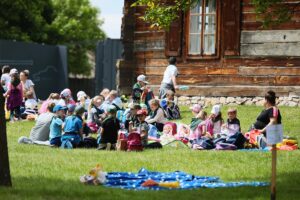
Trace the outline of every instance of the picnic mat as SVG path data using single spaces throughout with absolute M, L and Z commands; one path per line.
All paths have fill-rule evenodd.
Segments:
M 186 189 L 209 188 L 227 188 L 234 187 L 251 186 L 255 187 L 264 186 L 269 186 L 269 182 L 224 182 L 217 177 L 196 176 L 179 171 L 172 172 L 168 173 L 148 171 L 147 169 L 143 168 L 137 173 L 123 172 L 113 172 L 107 173 L 106 178 L 106 182 L 103 186 L 132 190 L 150 190 L 148 189 L 157 190 L 171 190 Z M 161 183 L 162 186 L 157 185 L 148 187 L 142 186 L 145 182 L 150 180 L 154 182 Z

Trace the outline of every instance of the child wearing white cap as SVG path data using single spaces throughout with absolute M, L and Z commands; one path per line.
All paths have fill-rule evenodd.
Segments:
M 222 117 L 221 109 L 221 105 L 214 105 L 212 108 L 210 117 L 210 122 L 208 126 L 207 130 L 211 135 L 213 137 L 217 137 L 217 135 L 221 133 L 221 128 L 224 122 L 224 121 Z
M 143 92 L 143 88 L 150 82 L 146 81 L 146 76 L 142 74 L 137 77 L 137 81 L 134 85 L 133 87 L 132 98 L 135 103 L 140 103 L 142 94 Z
M 86 111 L 88 110 L 91 100 L 87 94 L 83 91 L 79 91 L 77 94 L 77 105 L 80 105 L 84 107 Z

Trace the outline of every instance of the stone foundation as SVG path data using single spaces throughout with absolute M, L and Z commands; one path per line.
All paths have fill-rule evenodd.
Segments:
M 175 103 L 176 101 L 179 105 L 183 105 L 190 106 L 197 103 L 205 106 L 209 106 L 217 104 L 233 106 L 242 105 L 250 105 L 263 106 L 264 98 L 262 97 L 195 97 L 182 96 L 178 97 L 175 97 Z M 298 96 L 291 96 L 289 97 L 278 97 L 277 102 L 278 106 L 286 106 L 295 107 L 300 106 L 300 97 Z

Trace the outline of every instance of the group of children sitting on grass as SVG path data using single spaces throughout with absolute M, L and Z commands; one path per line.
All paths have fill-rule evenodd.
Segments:
M 152 91 L 147 86 L 148 83 L 144 75 L 140 75 L 137 79 L 137 83 L 133 86 L 132 99 L 124 109 L 125 104 L 119 96 L 117 91 L 105 89 L 98 95 L 90 99 L 85 92 L 81 91 L 77 93 L 77 102 L 72 97 L 72 92 L 68 89 L 64 89 L 60 94 L 56 93 L 52 93 L 47 100 L 43 102 L 38 112 L 37 124 L 42 124 L 46 126 L 48 120 L 49 132 L 49 139 L 50 145 L 64 148 L 85 147 L 94 147 L 100 150 L 118 149 L 139 150 L 146 148 L 161 148 L 166 145 L 180 145 L 196 149 L 209 149 L 215 147 L 212 143 L 217 139 L 225 143 L 226 139 L 240 133 L 240 123 L 237 117 L 237 110 L 233 108 L 228 109 L 228 119 L 224 122 L 222 117 L 220 105 L 214 105 L 209 115 L 203 110 L 201 105 L 196 104 L 191 107 L 193 117 L 189 125 L 172 122 L 171 120 L 181 119 L 180 110 L 174 99 L 174 91 L 167 91 L 165 98 L 159 100 L 154 98 Z M 220 139 L 225 137 L 225 141 Z

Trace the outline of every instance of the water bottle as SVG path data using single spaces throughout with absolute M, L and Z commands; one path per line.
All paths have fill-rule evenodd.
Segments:
M 184 90 L 182 91 L 187 90 L 189 89 L 189 86 L 183 85 L 184 86 L 179 86 L 179 90 Z

